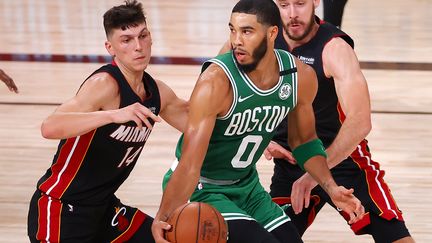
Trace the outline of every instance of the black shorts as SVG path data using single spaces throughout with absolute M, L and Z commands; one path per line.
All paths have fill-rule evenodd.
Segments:
M 152 218 L 136 208 L 124 205 L 113 195 L 112 199 L 107 203 L 95 206 L 88 206 L 78 205 L 71 203 L 65 203 L 57 199 L 52 198 L 43 193 L 36 191 L 33 196 L 30 203 L 28 218 L 28 235 L 31 242 L 90 242 L 123 242 L 133 240 L 137 234 L 148 239 L 143 242 L 154 242 L 151 231 Z
M 289 221 L 282 224 L 270 232 L 257 222 L 253 220 L 248 220 L 240 219 L 238 220 L 231 220 L 227 221 L 229 232 L 228 243 L 282 243 L 286 242 L 295 243 L 301 243 L 303 242 L 294 225 Z
M 380 165 L 366 156 L 354 159 L 348 158 L 331 170 L 333 176 L 337 184 L 354 189 L 354 194 L 363 204 L 367 213 L 365 217 L 360 221 L 350 225 L 355 234 L 370 234 L 374 237 L 379 234 L 385 235 L 386 239 L 399 239 L 410 235 L 405 225 L 402 214 L 392 196 L 388 186 L 383 179 L 384 171 L 380 170 Z M 288 203 L 293 183 L 305 173 L 297 166 L 289 164 L 286 160 L 275 159 L 274 173 L 270 189 L 270 194 L 278 204 L 282 205 Z M 301 235 L 313 221 L 316 215 L 326 203 L 337 209 L 328 196 L 319 186 L 313 189 L 311 194 L 315 195 L 311 201 L 310 207 L 298 215 L 294 214 L 291 207 L 288 208 L 287 213 L 290 217 Z M 348 222 L 349 218 L 344 212 L 339 212 Z M 386 231 L 384 225 L 392 225 Z M 382 230 L 373 230 L 377 227 Z

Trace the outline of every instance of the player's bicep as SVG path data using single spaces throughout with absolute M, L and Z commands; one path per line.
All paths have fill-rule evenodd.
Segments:
M 316 138 L 317 138 L 315 127 L 315 119 L 312 106 L 311 105 L 299 104 L 293 111 L 289 113 L 288 118 L 288 135 L 289 133 L 288 141 L 291 148 L 295 148 L 300 145 Z
M 189 108 L 188 101 L 178 97 L 172 89 L 167 85 L 160 80 L 156 80 L 160 92 L 161 100 L 161 107 L 160 116 L 169 124 L 178 130 L 184 132 L 188 117 L 188 110 Z
M 204 158 L 208 145 L 217 117 L 224 112 L 224 108 L 227 104 L 227 95 L 229 92 L 229 87 L 226 80 L 224 80 L 224 75 L 222 70 L 214 65 L 211 65 L 199 78 L 195 86 L 189 101 L 189 116 L 186 128 L 184 134 L 184 141 L 182 159 L 186 154 L 194 156 L 196 160 L 200 160 Z
M 288 116 L 288 135 L 289 133 L 288 141 L 290 145 L 293 149 L 299 145 L 309 141 L 316 138 L 315 123 L 315 118 L 312 103 L 315 97 L 317 90 L 317 80 L 316 75 L 312 68 L 298 61 L 297 64 L 299 74 L 298 85 L 297 97 L 298 97 L 296 106 L 293 111 L 290 112 Z
M 356 55 L 353 49 L 345 41 L 340 38 L 335 38 L 325 46 L 323 53 L 323 62 L 324 70 L 327 76 L 333 77 L 339 102 L 345 115 L 356 114 L 362 113 L 366 114 L 370 113 L 370 102 L 369 93 L 366 80 L 362 72 Z
M 80 88 L 75 96 L 58 107 L 57 112 L 88 112 L 97 111 L 103 109 L 108 103 L 112 102 L 118 92 L 118 87 L 115 80 L 112 77 L 105 73 L 101 73 L 93 76 L 88 79 Z

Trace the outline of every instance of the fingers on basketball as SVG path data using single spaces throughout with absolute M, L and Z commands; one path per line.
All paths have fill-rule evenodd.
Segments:
M 227 243 L 227 225 L 220 212 L 210 205 L 202 202 L 191 202 L 181 206 L 175 210 L 167 221 L 172 227 L 165 234 L 165 238 L 172 243 Z

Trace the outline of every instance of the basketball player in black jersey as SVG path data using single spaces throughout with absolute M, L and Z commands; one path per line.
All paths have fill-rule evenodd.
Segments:
M 12 78 L 8 75 L 1 69 L 0 70 L 0 80 L 3 81 L 10 91 L 13 92 L 18 93 L 18 89 Z
M 176 96 L 174 92 L 161 81 L 153 79 L 145 70 L 150 60 L 152 40 L 141 5 L 134 0 L 128 0 L 125 4 L 111 8 L 104 15 L 104 25 L 107 38 L 105 45 L 108 52 L 113 58 L 112 63 L 104 66 L 94 72 L 81 86 L 75 97 L 58 107 L 56 111 L 45 119 L 41 128 L 42 136 L 51 139 L 61 139 L 57 152 L 50 167 L 37 183 L 37 188 L 31 200 L 28 218 L 28 235 L 32 242 L 154 242 L 151 231 L 153 219 L 136 208 L 122 204 L 114 194 L 130 174 L 153 128 L 154 123 L 160 121 L 159 115 L 171 125 L 180 130 L 186 122 L 187 114 L 187 103 Z
M 361 201 L 368 213 L 362 220 L 350 225 L 355 234 L 371 234 L 376 242 L 413 242 L 403 220 L 402 213 L 397 206 L 383 177 L 385 172 L 380 169 L 380 164 L 372 160 L 365 137 L 371 129 L 370 104 L 368 88 L 355 53 L 353 40 L 346 34 L 334 26 L 322 21 L 315 16 L 314 9 L 319 5 L 319 0 L 277 0 L 281 15 L 283 27 L 276 41 L 275 48 L 288 50 L 304 62 L 313 67 L 317 75 L 319 85 L 317 95 L 313 104 L 316 120 L 316 128 L 318 137 L 322 140 L 328 154 L 327 162 L 337 183 L 349 188 L 354 188 L 354 193 Z M 328 197 L 308 173 L 304 173 L 296 164 L 288 150 L 286 123 L 281 123 L 277 133 L 265 154 L 268 159 L 274 158 L 275 165 L 271 188 L 271 194 L 275 201 L 281 204 L 291 203 L 288 213 L 302 235 L 324 204 L 328 203 L 337 209 L 331 202 Z M 347 217 L 341 212 L 342 216 Z

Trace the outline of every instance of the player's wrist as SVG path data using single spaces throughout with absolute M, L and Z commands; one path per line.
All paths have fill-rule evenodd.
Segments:
M 338 190 L 338 186 L 333 179 L 334 178 L 329 178 L 321 183 L 321 187 L 326 191 L 331 198 L 333 198 L 333 196 L 336 192 Z

